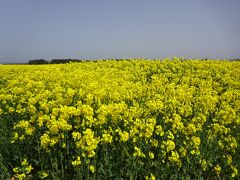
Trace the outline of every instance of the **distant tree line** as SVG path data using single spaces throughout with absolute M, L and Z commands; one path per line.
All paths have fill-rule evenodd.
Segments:
M 30 60 L 29 59 L 28 64 L 47 64 L 50 62 L 44 59 L 36 59 L 34 60 Z
M 83 62 L 83 60 L 75 59 L 53 59 L 49 61 L 44 59 L 33 59 L 35 60 L 30 60 L 29 59 L 28 64 L 35 64 L 33 65 L 42 64 L 63 64 L 71 62 Z
M 64 64 L 72 62 L 97 62 L 97 60 L 88 60 L 72 59 L 53 59 L 49 61 L 44 59 L 33 59 L 35 60 L 30 60 L 29 59 L 28 64 L 32 64 L 36 65 L 41 64 Z M 113 59 L 116 61 L 126 60 L 129 61 L 133 59 Z M 240 59 L 229 59 L 229 61 L 240 61 Z M 182 61 L 186 61 L 188 59 L 181 58 L 178 60 Z M 112 59 L 103 59 L 103 61 L 114 60 Z M 208 60 L 206 57 L 205 59 L 201 59 L 206 61 Z
M 239 59 L 232 59 L 232 61 L 240 61 L 240 57 Z
M 29 60 L 28 63 L 29 64 L 37 65 L 42 64 L 63 64 L 73 62 L 97 62 L 97 60 L 89 60 L 73 59 L 53 59 L 49 61 L 44 59 L 33 59 L 35 60 Z M 102 61 L 106 61 L 113 60 L 117 61 L 128 60 L 130 61 L 132 59 L 102 59 Z
M 49 62 L 52 64 L 62 64 L 72 62 L 83 62 L 83 60 L 75 59 L 53 59 Z

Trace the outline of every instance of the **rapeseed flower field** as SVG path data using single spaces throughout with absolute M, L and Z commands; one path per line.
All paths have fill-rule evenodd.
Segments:
M 198 60 L 184 60 L 177 58 L 160 60 L 141 60 L 103 61 L 50 65 L 6 65 L 0 66 L 0 179 L 149 179 L 178 179 L 239 178 L 240 164 L 240 62 L 213 60 L 204 61 Z

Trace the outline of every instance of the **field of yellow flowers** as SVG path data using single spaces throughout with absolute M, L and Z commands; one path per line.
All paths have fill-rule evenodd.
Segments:
M 118 61 L 114 60 L 53 65 L 0 65 L 0 179 L 142 179 L 176 179 L 239 178 L 240 164 L 240 62 L 213 60 L 204 61 L 198 60 L 183 60 L 175 58 L 162 60 L 126 60 Z

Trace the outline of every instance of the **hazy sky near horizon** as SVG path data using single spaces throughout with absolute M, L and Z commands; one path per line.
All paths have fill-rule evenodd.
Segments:
M 142 0 L 64 0 L 0 0 L 0 62 L 26 62 L 30 59 L 37 59 L 44 58 L 49 60 L 55 58 L 103 59 L 114 58 L 160 58 L 178 56 L 189 58 L 240 58 L 240 0 Z

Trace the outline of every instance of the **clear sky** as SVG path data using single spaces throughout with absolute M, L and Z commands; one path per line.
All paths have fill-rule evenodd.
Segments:
M 49 60 L 55 58 L 77 58 L 81 59 L 122 58 L 160 58 L 178 56 L 189 58 L 240 58 L 240 0 L 0 0 L 0 62 L 26 62 L 30 59 L 35 59 L 44 58 Z

